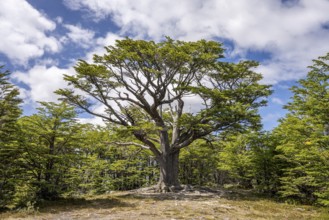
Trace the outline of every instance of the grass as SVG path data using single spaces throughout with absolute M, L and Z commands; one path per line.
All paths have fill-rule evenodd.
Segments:
M 329 214 L 327 209 L 323 209 L 312 206 L 293 205 L 289 204 L 275 202 L 265 198 L 231 193 L 227 194 L 209 193 L 191 193 L 177 194 L 171 193 L 163 194 L 130 192 L 118 192 L 112 194 L 93 196 L 76 199 L 66 199 L 50 202 L 46 202 L 41 205 L 35 210 L 8 211 L 0 214 L 0 219 L 125 219 L 123 220 L 131 219 L 136 220 L 140 219 L 147 220 L 168 219 L 172 220 L 189 219 L 201 220 L 222 219 L 232 220 L 237 219 L 279 219 L 277 220 L 287 219 L 291 220 L 296 219 L 300 220 L 305 219 L 329 219 Z

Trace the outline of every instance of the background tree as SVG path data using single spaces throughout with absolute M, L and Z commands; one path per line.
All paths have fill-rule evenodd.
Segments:
M 264 193 L 268 193 L 271 195 L 276 195 L 280 183 L 279 179 L 282 175 L 282 167 L 285 167 L 278 158 L 278 152 L 276 148 L 279 142 L 276 136 L 271 133 L 261 132 L 254 132 L 249 135 L 248 140 L 248 144 L 250 148 L 251 152 L 251 174 L 253 178 L 253 186 L 260 192 Z
M 229 178 L 226 179 L 225 182 L 236 186 L 240 188 L 252 188 L 252 175 L 253 171 L 252 162 L 252 154 L 249 136 L 251 135 L 247 133 L 242 133 L 230 132 L 221 139 L 218 144 L 220 149 L 217 155 L 217 163 L 218 169 L 222 172 L 227 172 Z
M 291 89 L 294 94 L 290 103 L 286 107 L 289 111 L 286 117 L 282 119 L 280 125 L 275 129 L 274 133 L 280 141 L 277 150 L 281 153 L 278 155 L 281 160 L 281 164 L 285 165 L 281 179 L 281 187 L 280 192 L 282 197 L 290 199 L 295 199 L 303 202 L 310 203 L 316 202 L 325 205 L 329 205 L 329 186 L 328 182 L 329 176 L 329 106 L 329 63 L 329 54 L 314 61 L 314 65 L 309 68 L 311 69 L 306 78 L 299 81 L 299 86 L 295 86 Z
M 195 141 L 191 144 L 182 150 L 180 157 L 180 171 L 179 176 L 182 183 L 185 184 L 203 186 L 217 186 L 220 182 L 220 174 L 217 168 L 218 160 L 217 153 L 219 148 L 214 142 L 208 141 L 200 139 Z
M 72 181 L 78 186 L 78 191 L 82 193 L 100 194 L 115 190 L 129 190 L 142 187 L 143 186 L 148 186 L 155 183 L 158 166 L 153 157 L 148 151 L 141 151 L 139 147 L 134 146 L 118 147 L 115 145 L 109 143 L 118 140 L 122 140 L 123 136 L 119 137 L 116 135 L 106 127 L 99 127 L 89 126 L 84 135 L 85 139 L 83 145 L 82 152 L 83 156 L 76 167 L 72 167 L 70 172 L 75 173 L 75 175 L 71 175 Z
M 19 130 L 16 122 L 21 113 L 20 104 L 23 101 L 18 97 L 19 93 L 18 89 L 13 86 L 9 81 L 9 71 L 2 71 L 3 67 L 0 67 L 0 208 L 4 208 L 12 198 L 14 194 L 15 190 L 15 183 L 19 175 L 17 166 L 15 165 L 15 161 L 19 156 L 19 151 L 17 137 L 17 131 Z
M 270 94 L 269 87 L 258 83 L 262 76 L 250 70 L 258 64 L 254 62 L 246 61 L 236 64 L 219 62 L 223 52 L 222 46 L 218 42 L 201 40 L 196 42 L 190 42 L 176 41 L 168 38 L 164 41 L 159 43 L 128 39 L 116 41 L 116 45 L 106 47 L 107 53 L 103 56 L 94 55 L 94 65 L 81 60 L 75 67 L 77 74 L 73 76 L 65 76 L 65 80 L 72 86 L 84 94 L 76 94 L 74 90 L 62 89 L 57 91 L 65 100 L 89 113 L 102 118 L 109 122 L 122 127 L 136 138 L 136 142 L 120 143 L 122 145 L 134 145 L 151 151 L 160 165 L 160 172 L 159 189 L 166 191 L 171 186 L 179 186 L 178 177 L 178 161 L 180 150 L 189 145 L 195 140 L 208 135 L 215 131 L 219 132 L 232 127 L 239 128 L 247 126 L 254 126 L 259 123 L 257 108 L 265 104 L 265 100 L 260 99 Z M 187 98 L 192 96 L 199 101 L 198 110 L 188 112 L 185 108 L 188 103 Z M 106 110 L 101 113 L 94 111 L 93 104 L 102 105 Z M 165 109 L 170 114 L 163 115 Z M 141 115 L 145 120 L 140 120 Z
M 221 137 L 216 143 L 218 149 L 217 152 L 217 165 L 220 173 L 223 177 L 222 178 L 223 184 L 228 184 L 229 186 L 247 189 L 254 189 L 259 192 L 274 195 L 277 193 L 279 185 L 279 178 L 282 174 L 282 170 L 281 161 L 277 158 L 278 154 L 276 148 L 279 143 L 275 136 L 270 133 L 254 130 L 248 130 L 244 132 L 229 132 Z
M 24 139 L 22 146 L 23 155 L 21 161 L 21 165 L 25 170 L 25 183 L 29 185 L 37 200 L 44 199 L 53 199 L 59 197 L 62 192 L 68 191 L 71 185 L 69 181 L 71 173 L 69 173 L 70 168 L 75 166 L 81 158 L 81 145 L 84 139 L 82 131 L 83 125 L 77 123 L 76 118 L 76 113 L 73 107 L 69 106 L 65 103 L 40 102 L 41 106 L 35 115 L 22 117 L 19 121 L 20 126 L 21 124 L 22 135 Z

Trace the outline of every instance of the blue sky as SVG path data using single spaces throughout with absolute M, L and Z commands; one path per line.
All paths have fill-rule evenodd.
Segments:
M 46 0 L 11 0 L 9 1 L 0 1 L 0 28 L 1 32 L 0 53 L 0 63 L 12 72 L 11 79 L 20 89 L 21 96 L 24 100 L 24 114 L 31 114 L 37 105 L 37 101 L 57 101 L 53 91 L 66 85 L 62 78 L 62 74 L 74 74 L 73 66 L 78 59 L 91 60 L 92 54 L 100 54 L 104 53 L 103 46 L 113 44 L 115 40 L 127 36 L 136 39 L 142 39 L 160 41 L 165 36 L 169 36 L 175 39 L 186 40 L 213 39 L 223 42 L 226 49 L 226 56 L 228 60 L 253 59 L 259 61 L 260 65 L 257 71 L 263 74 L 264 78 L 263 82 L 273 85 L 274 93 L 269 99 L 268 107 L 260 109 L 263 118 L 264 128 L 268 130 L 274 127 L 278 118 L 283 117 L 285 112 L 281 107 L 288 102 L 291 95 L 289 88 L 299 79 L 305 76 L 308 71 L 306 67 L 312 64 L 311 60 L 329 52 L 329 0 L 233 0 L 178 0 L 174 1 L 162 0 Z M 83 120 L 98 123 L 99 119 L 89 118 Z

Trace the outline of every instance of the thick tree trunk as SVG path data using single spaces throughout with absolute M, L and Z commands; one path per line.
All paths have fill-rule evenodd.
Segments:
M 179 171 L 179 151 L 175 151 L 177 152 L 171 152 L 168 154 L 163 154 L 159 162 L 160 168 L 160 178 L 158 184 L 158 188 L 159 192 L 168 192 L 177 190 L 181 188 L 178 177 Z
M 179 182 L 178 176 L 179 172 L 179 158 L 180 148 L 173 149 L 174 143 L 178 137 L 179 131 L 177 128 L 177 123 L 175 123 L 172 136 L 172 140 L 170 141 L 167 127 L 160 117 L 156 121 L 157 126 L 162 128 L 159 133 L 160 141 L 160 153 L 156 155 L 158 161 L 160 166 L 160 176 L 157 188 L 159 192 L 168 192 L 177 190 L 181 188 Z M 177 117 L 176 119 L 173 121 L 177 121 Z M 161 114 L 161 108 L 160 111 Z

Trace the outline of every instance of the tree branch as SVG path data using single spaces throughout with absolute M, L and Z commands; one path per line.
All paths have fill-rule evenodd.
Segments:
M 144 149 L 150 149 L 150 147 L 134 142 L 110 142 L 107 144 L 113 144 L 121 146 L 129 146 L 133 145 Z

